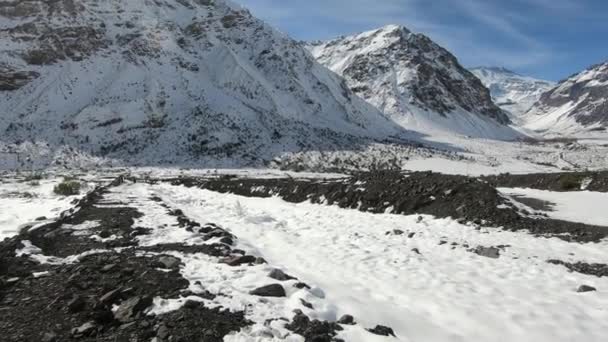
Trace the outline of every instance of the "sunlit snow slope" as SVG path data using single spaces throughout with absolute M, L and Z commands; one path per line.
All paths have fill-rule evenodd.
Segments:
M 399 130 L 375 109 L 354 95 L 340 78 L 323 67 L 298 43 L 255 18 L 246 9 L 225 0 L 161 0 L 155 1 L 33 0 L 5 2 L 0 5 L 0 143 L 34 140 L 56 147 L 68 145 L 95 155 L 108 156 L 132 163 L 233 160 L 246 162 L 272 158 L 276 153 L 314 148 L 318 149 L 353 148 L 369 139 L 385 139 Z

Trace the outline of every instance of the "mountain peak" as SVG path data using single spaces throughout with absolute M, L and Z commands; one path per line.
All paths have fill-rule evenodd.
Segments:
M 320 62 L 345 78 L 354 92 L 378 108 L 397 122 L 401 122 L 405 127 L 418 117 L 425 122 L 424 126 L 435 130 L 435 123 L 445 124 L 443 128 L 449 131 L 459 130 L 461 134 L 474 135 L 473 131 L 495 132 L 491 129 L 478 129 L 487 125 L 504 128 L 510 121 L 506 114 L 492 102 L 489 91 L 467 70 L 461 66 L 456 57 L 423 34 L 413 33 L 403 26 L 395 25 L 388 25 L 378 29 L 310 46 L 311 52 Z
M 501 74 L 522 76 L 521 75 L 511 70 L 504 67 L 492 66 L 481 66 L 477 67 L 471 68 L 472 71 L 487 71 Z

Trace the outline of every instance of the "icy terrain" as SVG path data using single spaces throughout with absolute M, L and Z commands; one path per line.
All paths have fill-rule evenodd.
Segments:
M 476 75 L 489 90 L 495 103 L 505 110 L 510 113 L 513 121 L 518 124 L 524 123 L 526 119 L 526 113 L 540 98 L 543 93 L 553 88 L 555 84 L 551 82 L 520 75 L 507 69 L 494 67 L 479 67 L 471 69 L 471 72 Z
M 403 27 L 394 25 L 389 25 L 383 28 L 325 42 L 315 42 L 308 46 L 310 51 L 320 62 L 346 79 L 350 88 L 357 94 L 379 109 L 393 120 L 408 129 L 431 134 L 454 134 L 485 138 L 513 140 L 521 135 L 507 126 L 510 121 L 507 115 L 492 102 L 489 92 L 474 75 L 460 65 L 456 57 L 424 35 L 414 33 Z

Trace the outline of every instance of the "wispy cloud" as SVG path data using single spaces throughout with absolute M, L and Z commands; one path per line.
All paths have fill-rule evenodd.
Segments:
M 466 65 L 498 65 L 513 68 L 532 68 L 558 62 L 567 53 L 560 42 L 549 42 L 545 40 L 549 24 L 555 30 L 574 21 L 581 22 L 580 26 L 597 25 L 598 21 L 603 25 L 605 12 L 595 13 L 589 7 L 600 2 L 599 6 L 608 9 L 608 5 L 602 0 L 375 0 L 235 0 L 252 9 L 252 12 L 299 39 L 327 39 L 334 36 L 351 34 L 389 24 L 401 24 L 415 31 L 426 34 L 453 52 Z

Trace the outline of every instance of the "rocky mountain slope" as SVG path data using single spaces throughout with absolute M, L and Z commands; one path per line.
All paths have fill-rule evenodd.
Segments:
M 352 149 L 370 140 L 383 139 L 401 131 L 398 127 L 352 93 L 341 78 L 319 65 L 301 45 L 270 27 L 239 6 L 223 0 L 160 0 L 152 2 L 73 0 L 31 0 L 0 3 L 0 145 L 13 142 L 32 141 L 54 148 L 69 146 L 92 155 L 116 158 L 133 164 L 168 163 L 191 161 L 208 165 L 224 160 L 227 165 L 235 160 L 253 163 L 272 158 L 276 154 L 313 148 L 317 150 Z
M 402 26 L 390 25 L 376 30 L 324 42 L 311 43 L 308 48 L 320 62 L 345 78 L 353 91 L 384 112 L 388 116 L 405 127 L 427 132 L 436 130 L 492 138 L 511 138 L 517 135 L 506 126 L 511 121 L 506 113 L 493 103 L 488 89 L 471 73 L 460 65 L 456 57 L 424 35 L 413 33 Z
M 553 89 L 543 94 L 538 102 L 527 112 L 531 117 L 526 127 L 547 133 L 577 133 L 587 131 L 604 131 L 608 125 L 608 62 L 594 66 L 561 82 Z
M 487 88 L 489 88 L 494 102 L 504 110 L 510 113 L 513 121 L 520 123 L 525 119 L 524 114 L 531 108 L 533 104 L 539 100 L 541 95 L 555 86 L 555 84 L 551 82 L 520 75 L 514 72 L 504 68 L 494 67 L 479 67 L 469 70 L 478 77 Z

